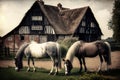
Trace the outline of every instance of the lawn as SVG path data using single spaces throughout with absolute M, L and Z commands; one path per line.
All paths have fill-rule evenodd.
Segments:
M 73 69 L 71 75 L 67 76 L 64 75 L 64 71 L 62 71 L 64 70 L 60 71 L 59 75 L 56 76 L 52 75 L 48 75 L 49 71 L 49 70 L 39 68 L 38 67 L 36 72 L 26 72 L 26 68 L 25 67 L 22 71 L 18 72 L 15 71 L 14 68 L 10 67 L 8 68 L 0 68 L 0 79 L 3 80 L 119 80 L 120 76 L 119 78 L 120 74 L 120 70 L 111 70 L 108 72 L 102 72 L 98 73 L 92 72 L 86 72 L 88 73 L 83 72 L 80 74 L 77 73 L 78 69 Z

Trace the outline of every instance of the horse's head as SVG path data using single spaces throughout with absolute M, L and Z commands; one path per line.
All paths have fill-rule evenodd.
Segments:
M 15 70 L 18 71 L 22 68 L 23 68 L 22 60 L 18 59 L 20 58 L 15 58 Z
M 69 75 L 71 70 L 72 70 L 73 67 L 71 62 L 68 60 L 63 59 L 64 63 L 65 73 L 65 75 Z

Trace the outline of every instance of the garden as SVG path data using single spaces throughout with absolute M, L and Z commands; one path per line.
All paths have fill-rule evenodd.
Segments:
M 26 72 L 27 67 L 25 66 L 20 72 L 16 72 L 14 68 L 14 63 L 9 62 L 10 61 L 12 60 L 13 62 L 14 55 L 10 56 L 7 58 L 4 56 L 2 56 L 0 61 L 4 61 L 8 60 L 8 61 L 12 66 L 8 66 L 2 67 L 0 66 L 0 79 L 3 80 L 119 80 L 120 78 L 120 70 L 119 66 L 120 66 L 119 64 L 120 58 L 119 60 L 120 55 L 119 57 L 120 52 L 119 51 L 117 52 L 112 52 L 112 66 L 111 66 L 109 71 L 104 71 L 104 70 L 100 72 L 92 71 L 85 72 L 83 71 L 80 73 L 77 72 L 79 71 L 78 67 L 74 67 L 72 70 L 70 75 L 66 76 L 64 74 L 64 66 L 62 69 L 59 73 L 59 74 L 55 76 L 56 75 L 48 75 L 49 71 L 49 69 L 43 68 L 44 66 L 42 68 L 38 67 L 37 66 L 37 71 L 35 72 L 29 71 L 31 72 Z M 64 53 L 66 53 L 68 48 L 69 48 L 72 43 L 76 41 L 76 39 L 74 39 L 70 40 L 58 41 L 61 45 L 62 55 L 63 55 L 62 57 L 66 56 L 65 55 Z M 42 59 L 46 61 L 48 61 L 46 60 L 50 61 L 50 59 L 46 58 L 48 59 Z M 1 63 L 0 63 L 0 65 L 4 65 Z M 89 64 L 86 66 L 90 67 L 89 65 Z M 90 65 L 93 65 L 92 62 Z M 89 59 L 86 61 L 90 61 Z M 23 60 L 26 61 L 26 59 Z M 92 61 L 94 61 L 93 59 Z M 8 64 L 7 62 L 6 64 Z M 116 65 L 117 63 L 118 65 Z M 117 68 L 115 67 L 117 66 Z M 95 66 L 95 63 L 94 64 Z

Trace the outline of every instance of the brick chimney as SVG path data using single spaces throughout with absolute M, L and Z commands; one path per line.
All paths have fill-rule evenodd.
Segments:
M 62 4 L 60 3 L 58 3 L 57 6 L 60 12 L 63 8 L 62 7 Z
M 40 2 L 40 4 L 44 5 L 44 1 L 42 0 L 36 0 Z

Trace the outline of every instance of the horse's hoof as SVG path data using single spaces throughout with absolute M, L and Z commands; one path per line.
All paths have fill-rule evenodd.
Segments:
M 52 73 L 47 74 L 50 75 L 52 75 Z
M 67 74 L 65 74 L 65 76 L 69 76 L 71 74 L 69 73 Z
M 30 72 L 30 69 L 26 71 L 26 72 Z
M 33 70 L 33 72 L 36 72 L 36 70 Z
M 54 74 L 54 76 L 58 75 L 58 72 Z
M 108 72 L 109 72 L 109 69 L 107 68 L 103 71 Z
M 96 72 L 99 73 L 103 71 L 99 70 Z

